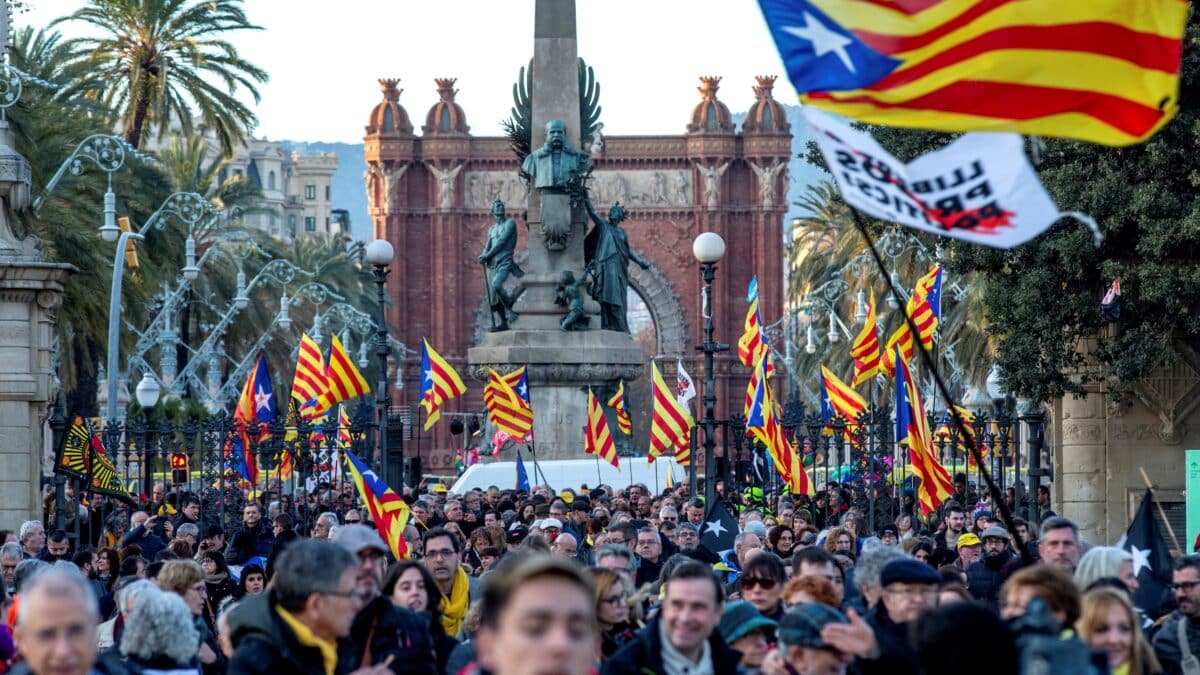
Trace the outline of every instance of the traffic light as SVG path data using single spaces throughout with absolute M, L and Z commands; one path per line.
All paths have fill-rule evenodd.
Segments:
M 172 454 L 170 458 L 170 465 L 172 472 L 172 483 L 186 485 L 189 481 L 189 459 L 187 454 L 178 452 Z

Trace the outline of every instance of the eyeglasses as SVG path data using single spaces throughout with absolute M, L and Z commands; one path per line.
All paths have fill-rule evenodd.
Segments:
M 894 587 L 886 587 L 884 591 L 891 594 L 914 597 L 931 597 L 936 595 L 937 591 L 936 587 L 930 586 Z
M 361 523 L 361 519 L 346 519 L 344 524 L 356 524 Z
M 452 558 L 457 554 L 453 549 L 442 549 L 438 550 L 427 550 L 425 553 L 425 557 L 430 558 Z
M 1189 592 L 1194 588 L 1200 585 L 1200 581 L 1183 581 L 1169 585 L 1172 592 L 1181 590 L 1185 592 Z
M 774 579 L 766 578 L 741 578 L 741 585 L 743 589 L 751 589 L 757 586 L 761 587 L 764 590 L 770 590 L 778 584 Z
M 622 605 L 626 602 L 624 596 L 620 594 L 616 594 L 602 599 L 602 604 L 615 605 Z

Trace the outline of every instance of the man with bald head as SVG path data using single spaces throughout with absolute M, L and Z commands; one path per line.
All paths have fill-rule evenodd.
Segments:
M 97 658 L 98 602 L 81 573 L 58 567 L 38 573 L 23 586 L 13 638 L 29 672 L 35 675 L 86 675 L 93 673 L 112 675 L 124 675 L 129 672 L 116 657 Z
M 551 551 L 553 555 L 566 558 L 575 558 L 578 550 L 578 542 L 572 533 L 563 532 L 556 537 L 554 542 L 551 546 Z

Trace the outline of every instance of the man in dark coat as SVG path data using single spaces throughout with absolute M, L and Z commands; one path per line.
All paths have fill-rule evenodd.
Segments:
M 970 592 L 976 599 L 986 602 L 994 609 L 998 609 L 998 596 L 1000 588 L 1005 578 L 1004 566 L 1016 556 L 1009 546 L 1008 532 L 1001 527 L 993 526 L 985 529 L 982 534 L 984 553 L 984 557 L 968 566 L 966 572 Z
M 229 632 L 234 651 L 227 672 L 245 675 L 326 675 L 330 672 L 340 675 L 356 671 L 360 654 L 349 636 L 354 618 L 365 604 L 357 583 L 357 560 L 347 550 L 332 543 L 308 540 L 295 543 L 280 557 L 271 589 L 264 593 L 246 598 L 227 618 Z M 379 668 L 368 672 L 383 674 L 387 669 Z
M 672 571 L 665 581 L 665 594 L 659 617 L 649 623 L 627 644 L 601 664 L 600 675 L 663 675 L 669 672 L 694 672 L 737 673 L 741 654 L 727 645 L 716 628 L 723 613 L 724 593 L 721 583 L 708 566 L 690 560 L 681 564 Z
M 235 532 L 225 553 L 227 563 L 231 565 L 243 565 L 250 559 L 257 556 L 266 557 L 270 556 L 274 540 L 274 536 L 271 530 L 264 525 L 260 508 L 256 503 L 248 502 L 243 509 L 243 527 Z

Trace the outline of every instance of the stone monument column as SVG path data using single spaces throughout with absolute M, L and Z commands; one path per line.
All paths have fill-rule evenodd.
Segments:
M 556 286 L 565 270 L 580 278 L 584 270 L 584 238 L 588 228 L 586 212 L 579 203 L 573 204 L 569 192 L 543 172 L 532 183 L 528 204 L 528 228 L 525 233 L 527 261 L 522 263 L 526 273 L 521 282 L 527 291 L 513 307 L 520 315 L 511 330 L 489 333 L 480 345 L 467 352 L 473 377 L 485 382 L 489 366 L 505 373 L 527 364 L 534 423 L 534 446 L 540 458 L 582 458 L 585 420 L 587 386 L 598 388 L 613 384 L 619 379 L 635 380 L 644 368 L 642 352 L 627 333 L 600 329 L 596 315 L 600 305 L 589 299 L 584 305 L 591 324 L 584 330 L 565 332 L 559 329 L 567 308 L 555 303 Z M 564 155 L 577 154 L 580 143 L 580 106 L 575 4 L 573 0 L 536 0 L 532 93 L 531 146 L 536 151 L 547 143 L 547 124 L 554 119 L 563 124 Z M 554 166 L 554 160 L 540 166 Z
M 1061 401 L 1061 466 L 1056 468 L 1061 479 L 1054 481 L 1057 492 L 1053 499 L 1062 505 L 1061 514 L 1077 524 L 1082 538 L 1095 544 L 1109 543 L 1106 525 L 1107 463 L 1106 420 L 1104 393 L 1092 386 L 1084 398 L 1064 397 Z
M 53 470 L 53 453 L 48 458 L 43 449 L 52 447 L 46 426 L 51 402 L 58 392 L 58 382 L 54 371 L 55 311 L 61 304 L 65 280 L 76 269 L 68 264 L 46 262 L 37 237 L 18 235 L 23 229 L 16 219 L 30 204 L 31 170 L 28 162 L 13 149 L 11 133 L 6 122 L 0 121 L 0 523 L 16 528 L 23 520 L 42 518 L 41 476 Z

